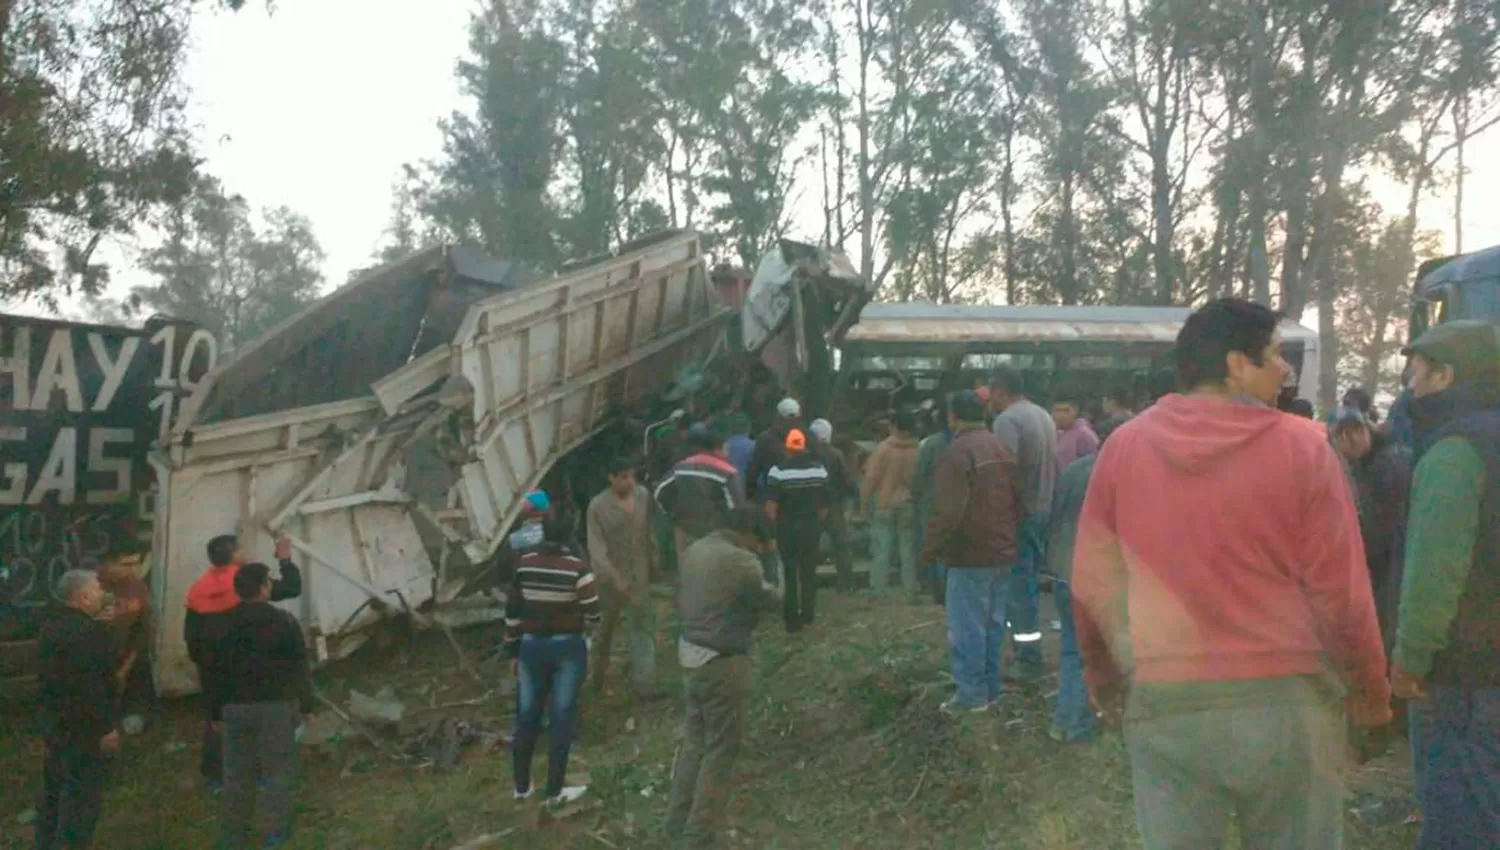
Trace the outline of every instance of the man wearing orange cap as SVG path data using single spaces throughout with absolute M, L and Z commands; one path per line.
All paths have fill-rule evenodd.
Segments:
M 784 445 L 786 457 L 775 464 L 767 474 L 767 494 L 766 511 L 777 527 L 778 544 L 785 569 L 784 615 L 787 631 L 794 634 L 814 621 L 816 606 L 816 575 L 824 522 L 829 504 L 829 475 L 817 453 L 808 451 L 808 437 L 800 428 L 788 430 Z

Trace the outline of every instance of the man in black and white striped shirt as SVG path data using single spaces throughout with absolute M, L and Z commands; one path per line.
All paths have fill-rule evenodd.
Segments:
M 816 606 L 816 574 L 825 519 L 830 501 L 830 481 L 828 472 L 816 452 L 809 451 L 806 433 L 799 429 L 791 429 L 785 440 L 786 458 L 774 465 L 767 475 L 767 512 L 776 523 L 779 549 L 785 568 L 784 616 L 788 632 L 795 633 L 814 621 Z

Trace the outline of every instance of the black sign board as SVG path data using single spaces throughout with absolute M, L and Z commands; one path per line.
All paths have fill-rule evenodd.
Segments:
M 118 540 L 144 535 L 138 519 L 153 486 L 148 454 L 152 442 L 168 434 L 181 398 L 190 391 L 217 360 L 216 342 L 207 331 L 172 321 L 152 320 L 142 330 L 0 315 L 0 605 L 16 610 L 47 605 L 57 578 L 69 568 L 93 568 Z

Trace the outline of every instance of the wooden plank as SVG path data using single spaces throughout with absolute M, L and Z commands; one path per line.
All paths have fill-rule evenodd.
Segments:
M 410 504 L 414 499 L 408 494 L 397 491 L 372 491 L 360 492 L 328 499 L 307 502 L 301 505 L 297 511 L 298 514 L 304 516 L 355 507 L 368 504 Z
M 311 494 L 326 481 L 332 470 L 355 452 L 360 451 L 380 433 L 378 426 L 368 430 L 359 438 L 334 457 L 322 464 L 306 482 L 268 522 L 268 526 L 274 535 Z

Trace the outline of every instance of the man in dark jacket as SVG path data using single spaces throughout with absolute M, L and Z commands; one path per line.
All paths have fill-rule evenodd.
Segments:
M 774 610 L 781 598 L 781 587 L 766 578 L 758 556 L 775 550 L 771 523 L 759 509 L 745 506 L 733 513 L 728 526 L 690 545 L 682 568 L 678 605 L 683 628 L 678 647 L 686 694 L 685 730 L 674 768 L 666 828 L 672 842 L 692 849 L 711 847 L 722 824 L 731 790 L 731 773 L 744 729 L 750 688 L 752 635 L 762 611 Z
M 656 487 L 654 497 L 663 510 L 671 519 L 675 530 L 676 552 L 679 562 L 684 551 L 690 543 L 724 526 L 730 513 L 746 501 L 745 484 L 739 472 L 726 458 L 724 437 L 695 425 L 696 430 L 691 441 L 692 453 L 675 465 L 665 478 Z
M 115 646 L 104 626 L 94 620 L 102 608 L 103 594 L 95 572 L 74 569 L 61 576 L 56 593 L 66 606 L 44 625 L 39 637 L 40 718 L 45 749 L 43 787 L 36 826 L 37 850 L 89 847 L 99 818 L 108 756 L 119 751 L 121 738 L 116 730 L 117 700 Z
M 1047 529 L 1047 572 L 1053 577 L 1052 592 L 1061 627 L 1058 696 L 1048 736 L 1061 744 L 1091 740 L 1095 730 L 1095 715 L 1089 701 L 1073 615 L 1072 592 L 1072 569 L 1078 525 L 1091 476 L 1099 455 L 1097 451 L 1075 461 L 1063 470 L 1055 487 Z M 1117 413 L 1104 421 L 1097 431 L 1101 444 L 1130 417 Z
M 787 631 L 794 634 L 814 622 L 816 611 L 816 571 L 819 560 L 821 540 L 830 499 L 828 473 L 816 454 L 810 450 L 806 434 L 798 429 L 792 429 L 786 437 L 786 456 L 767 473 L 767 491 L 766 512 L 776 522 L 778 545 L 783 563 L 785 588 L 784 612 Z
M 838 588 L 842 591 L 852 591 L 854 587 L 851 539 L 847 513 L 847 502 L 859 493 L 845 455 L 833 442 L 833 426 L 827 419 L 815 419 L 809 427 L 814 444 L 814 450 L 829 474 L 829 507 L 826 526 L 833 552 Z
M 802 412 L 800 403 L 794 398 L 784 398 L 778 404 L 776 410 L 777 416 L 772 425 L 757 438 L 746 481 L 747 491 L 763 501 L 766 496 L 768 487 L 766 478 L 772 467 L 786 457 L 785 442 L 790 431 L 802 428 Z
M 1500 832 L 1500 502 L 1500 329 L 1485 322 L 1457 321 L 1439 325 L 1418 338 L 1410 348 L 1412 400 L 1409 408 L 1417 446 L 1405 549 L 1406 557 L 1391 678 L 1395 696 L 1408 699 L 1423 818 L 1419 849 L 1494 847 Z
M 291 615 L 270 604 L 273 585 L 267 565 L 253 562 L 238 569 L 233 582 L 240 604 L 228 613 L 224 632 L 216 651 L 220 687 L 208 695 L 212 722 L 220 725 L 223 737 L 223 789 L 221 813 L 221 848 L 249 848 L 256 810 L 256 783 L 265 785 L 260 810 L 268 829 L 263 848 L 283 847 L 289 839 L 295 787 L 296 730 L 303 715 L 312 713 L 313 703 L 308 661 L 301 628 Z
M 1012 567 L 1017 558 L 1025 490 L 1019 465 L 1008 446 L 985 428 L 985 405 L 973 391 L 963 391 L 949 399 L 949 425 L 953 440 L 936 461 L 933 489 L 933 511 L 925 530 L 923 562 L 941 562 L 947 570 L 946 610 L 949 621 L 948 631 L 957 693 L 943 705 L 944 713 L 981 712 L 998 703 L 1001 693 L 1001 656 L 1006 628 L 1006 595 Z
M 215 688 L 219 687 L 215 659 L 218 647 L 227 630 L 231 613 L 240 601 L 234 586 L 235 575 L 245 562 L 244 553 L 235 535 L 222 535 L 209 540 L 207 553 L 211 566 L 190 588 L 186 600 L 187 611 L 184 623 L 184 639 L 190 658 L 197 667 L 205 706 L 213 704 Z M 282 578 L 272 582 L 271 601 L 281 601 L 299 596 L 301 592 L 300 569 L 290 560 L 291 548 L 287 539 L 278 539 L 274 547 Z M 200 771 L 210 790 L 217 791 L 222 782 L 222 743 L 211 717 L 205 719 Z
M 1332 443 L 1349 466 L 1351 478 L 1356 489 L 1355 497 L 1367 562 L 1382 632 L 1389 650 L 1393 644 L 1397 605 L 1399 601 L 1406 516 L 1412 471 L 1410 452 L 1376 429 L 1363 412 L 1355 408 L 1341 407 L 1333 414 Z

